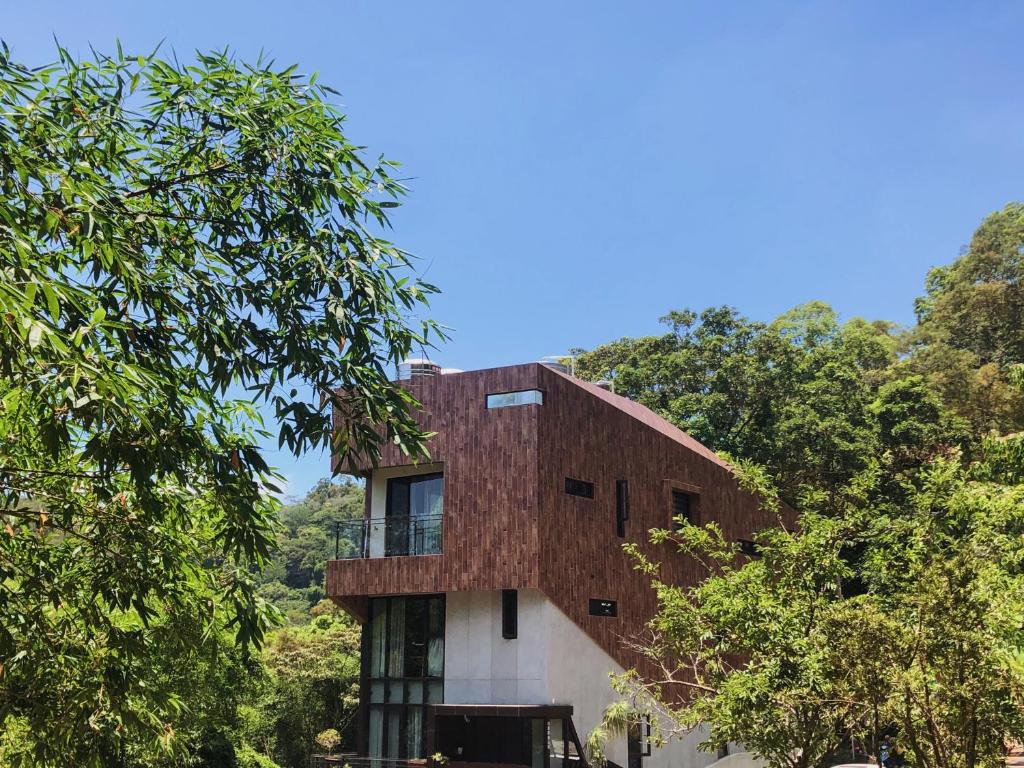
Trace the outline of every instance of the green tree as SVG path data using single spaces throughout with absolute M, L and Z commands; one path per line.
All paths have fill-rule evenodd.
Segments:
M 849 695 L 849 684 L 834 662 L 833 650 L 850 614 L 841 589 L 852 571 L 842 556 L 847 524 L 832 518 L 819 518 L 800 536 L 779 527 L 758 534 L 758 557 L 748 558 L 712 524 L 701 528 L 686 524 L 678 531 L 654 531 L 651 540 L 677 549 L 701 565 L 706 575 L 696 585 L 684 586 L 660 580 L 658 564 L 644 557 L 635 546 L 627 546 L 640 568 L 650 574 L 660 608 L 639 648 L 661 673 L 651 680 L 630 672 L 616 681 L 635 720 L 644 716 L 659 724 L 660 740 L 706 725 L 709 734 L 701 747 L 711 750 L 728 741 L 739 742 L 774 768 L 810 768 L 835 751 L 850 729 L 865 720 L 867 709 Z M 610 733 L 622 711 L 613 705 L 606 716 Z
M 918 326 L 912 335 L 912 366 L 929 377 L 948 403 L 980 432 L 994 431 L 1004 433 L 1024 428 L 1024 392 L 1013 386 L 1008 377 L 1010 368 L 1024 361 L 1024 203 L 1012 203 L 985 218 L 974 234 L 966 253 L 951 264 L 931 270 L 926 278 L 926 295 L 916 300 Z
M 878 446 L 876 456 L 868 459 L 876 474 L 877 486 L 872 494 L 880 508 L 921 488 L 920 470 L 938 457 L 961 456 L 960 451 L 976 452 L 979 444 L 965 420 L 950 413 L 938 394 L 921 375 L 910 375 L 889 381 L 878 389 L 875 399 L 868 408 L 877 430 Z
M 327 729 L 334 729 L 340 736 L 342 746 L 354 746 L 354 722 L 358 704 L 359 654 L 360 629 L 353 621 L 335 609 L 318 615 L 306 626 L 284 628 L 275 632 L 261 655 L 269 676 L 262 691 L 246 709 L 241 733 L 244 740 L 282 765 L 299 767 L 307 765 L 309 756 L 315 748 L 317 736 Z
M 262 60 L 244 65 L 226 53 L 200 54 L 188 63 L 122 53 L 79 61 L 60 48 L 56 64 L 33 69 L 16 62 L 5 45 L 0 50 L 0 670 L 0 731 L 13 721 L 26 725 L 32 737 L 31 764 L 113 765 L 125 761 L 127 745 L 146 742 L 155 753 L 175 750 L 181 697 L 159 685 L 154 652 L 162 633 L 178 631 L 173 617 L 193 615 L 205 622 L 204 639 L 224 620 L 241 643 L 259 643 L 267 627 L 267 606 L 256 590 L 251 571 L 266 562 L 275 538 L 274 478 L 257 445 L 270 435 L 297 454 L 333 442 L 343 461 L 357 454 L 373 459 L 381 440 L 393 440 L 413 455 L 422 452 L 424 437 L 411 414 L 412 396 L 389 382 L 389 366 L 439 333 L 435 323 L 413 319 L 435 289 L 411 277 L 409 256 L 381 235 L 402 191 L 389 162 L 368 160 L 348 139 L 330 90 L 311 78 Z
M 662 320 L 671 331 L 660 337 L 623 339 L 579 355 L 576 371 L 587 379 L 612 378 L 617 392 L 647 405 L 716 450 L 762 464 L 779 480 L 784 498 L 792 502 L 809 489 L 835 488 L 866 467 L 865 459 L 879 448 L 877 431 L 868 409 L 896 357 L 891 325 L 854 319 L 842 325 L 829 306 L 816 302 L 792 309 L 770 324 L 749 321 L 730 308 L 707 309 L 699 315 L 689 310 L 671 313 Z
M 856 683 L 856 696 L 878 707 L 881 721 L 896 725 L 900 740 L 918 768 L 970 768 L 1002 765 L 1005 740 L 1024 737 L 1024 718 L 1016 695 L 1024 681 L 1020 669 L 1008 663 L 1024 642 L 1024 570 L 1024 546 L 1020 533 L 1024 528 L 1024 486 L 978 479 L 991 473 L 983 464 L 966 469 L 956 459 L 940 459 L 923 469 L 919 492 L 885 521 L 876 518 L 867 530 L 871 545 L 862 578 L 869 584 L 869 593 L 836 645 L 836 666 Z
M 236 753 L 241 744 L 237 734 L 243 721 L 240 712 L 245 702 L 256 696 L 268 674 L 259 656 L 245 653 L 224 625 L 224 619 L 182 612 L 161 614 L 153 619 L 153 632 L 142 683 L 175 704 L 175 716 L 166 726 L 166 738 L 174 740 L 175 750 L 154 751 L 149 733 L 129 731 L 122 742 L 117 764 L 126 768 L 167 768 L 180 765 L 208 766 L 212 768 L 229 768 L 236 764 Z M 20 762 L 35 764 L 36 740 L 23 717 L 11 717 L 5 725 L 5 738 L 0 738 L 0 766 L 6 767 Z M 207 593 L 207 608 L 215 605 L 214 594 Z
M 734 740 L 777 768 L 802 768 L 821 764 L 851 735 L 876 743 L 882 731 L 893 731 L 917 768 L 994 768 L 1002 763 L 1005 739 L 1024 738 L 1020 693 L 1024 688 L 1019 650 L 1024 646 L 1024 485 L 1000 483 L 982 462 L 968 467 L 954 457 L 936 459 L 921 468 L 916 482 L 880 509 L 876 503 L 878 468 L 864 472 L 842 496 L 848 505 L 840 517 L 805 510 L 797 533 L 775 528 L 757 535 L 757 557 L 743 558 L 713 525 L 652 533 L 653 542 L 674 546 L 704 566 L 707 575 L 695 586 L 681 586 L 658 579 L 658 566 L 629 546 L 640 567 L 650 574 L 660 607 L 640 648 L 664 674 L 652 681 L 631 672 L 617 681 L 635 715 L 656 711 L 681 731 L 707 724 L 706 750 Z M 852 568 L 844 550 L 852 539 L 865 550 L 860 569 Z M 745 482 L 773 497 L 770 484 L 741 467 Z M 863 588 L 848 589 L 855 578 Z
M 205 637 L 209 624 L 192 616 L 178 616 L 172 621 L 165 618 L 159 621 L 156 645 L 152 650 L 153 659 L 146 682 L 157 689 L 174 693 L 180 703 L 180 709 L 172 724 L 174 739 L 181 745 L 170 755 L 154 754 L 145 736 L 131 740 L 123 751 L 126 766 L 160 767 L 186 763 L 206 768 L 229 768 L 236 764 L 237 733 L 241 723 L 239 707 L 253 696 L 266 673 L 258 656 L 246 654 L 223 627 L 213 635 Z
M 333 754 L 334 750 L 341 744 L 341 737 L 337 730 L 332 728 L 321 732 L 316 738 L 316 742 L 317 746 L 327 751 L 328 754 Z

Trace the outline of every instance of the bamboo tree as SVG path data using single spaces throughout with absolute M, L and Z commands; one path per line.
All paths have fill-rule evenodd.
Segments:
M 296 455 L 333 444 L 343 463 L 357 455 L 372 461 L 382 440 L 393 441 L 414 456 L 423 453 L 424 438 L 410 411 L 414 400 L 388 380 L 393 365 L 413 349 L 438 338 L 438 326 L 419 317 L 435 288 L 414 278 L 410 256 L 383 236 L 403 191 L 392 162 L 371 159 L 348 138 L 331 89 L 291 67 L 236 61 L 228 52 L 199 53 L 189 62 L 121 51 L 79 60 L 60 48 L 56 64 L 27 68 L 0 48 L 0 731 L 16 720 L 33 735 L 32 764 L 120 765 L 126 739 L 148 738 L 156 750 L 173 751 L 178 700 L 154 682 L 149 659 L 156 632 L 169 631 L 159 617 L 185 613 L 200 618 L 209 633 L 225 622 L 241 644 L 260 644 L 271 614 L 252 581 L 275 539 L 277 479 L 259 447 L 269 436 Z

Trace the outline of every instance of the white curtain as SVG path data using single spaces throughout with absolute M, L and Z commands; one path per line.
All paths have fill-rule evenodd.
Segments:
M 388 670 L 388 677 L 399 678 L 404 676 L 405 626 L 406 604 L 405 598 L 393 598 L 390 607 L 388 634 L 389 649 Z

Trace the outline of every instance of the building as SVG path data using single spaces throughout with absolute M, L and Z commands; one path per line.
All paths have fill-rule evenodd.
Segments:
M 537 363 L 444 375 L 427 363 L 415 366 L 407 383 L 422 403 L 421 423 L 430 433 L 431 463 L 416 465 L 391 445 L 385 448 L 377 468 L 366 467 L 366 513 L 341 543 L 341 555 L 327 566 L 327 595 L 363 623 L 360 754 L 406 760 L 440 752 L 453 762 L 494 763 L 550 768 L 581 764 L 582 743 L 614 697 L 608 675 L 639 663 L 622 640 L 641 631 L 656 609 L 655 595 L 621 549 L 624 542 L 635 542 L 662 561 L 669 577 L 684 583 L 698 578 L 697 564 L 663 546 L 656 550 L 647 540 L 650 528 L 671 526 L 674 514 L 699 522 L 716 521 L 728 536 L 741 541 L 774 520 L 736 482 L 724 462 L 710 450 L 646 408 L 550 366 Z M 608 758 L 621 766 L 706 766 L 722 756 L 698 751 L 699 733 L 655 750 L 637 731 L 608 745 Z

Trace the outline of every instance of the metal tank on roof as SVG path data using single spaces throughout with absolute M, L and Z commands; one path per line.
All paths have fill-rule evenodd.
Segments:
M 400 363 L 398 367 L 398 376 L 399 380 L 417 378 L 430 378 L 442 375 L 442 369 L 439 364 L 426 358 L 407 358 Z
M 571 355 L 548 355 L 540 358 L 537 362 L 552 369 L 571 376 L 575 376 L 575 358 Z

